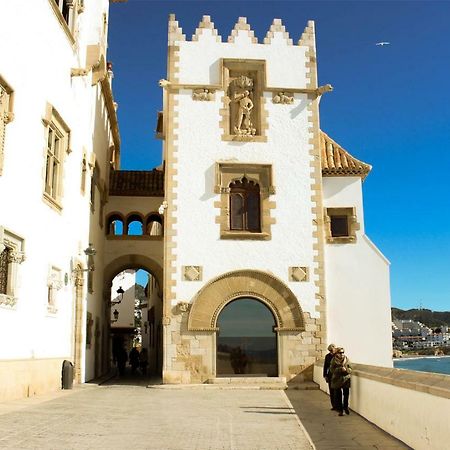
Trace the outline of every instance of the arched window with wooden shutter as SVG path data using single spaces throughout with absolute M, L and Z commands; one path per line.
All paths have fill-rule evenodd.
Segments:
M 249 180 L 244 176 L 242 179 L 233 181 L 229 186 L 230 190 L 230 230 L 242 231 L 259 232 L 261 231 L 260 208 L 260 188 L 258 184 L 251 180 Z

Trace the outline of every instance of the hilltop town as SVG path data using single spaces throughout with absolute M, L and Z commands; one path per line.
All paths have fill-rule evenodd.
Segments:
M 404 352 L 409 353 L 413 352 L 419 354 L 450 354 L 450 327 L 448 323 L 450 316 L 450 312 L 435 312 L 430 310 L 420 309 L 414 309 L 406 311 L 396 308 L 392 308 L 392 333 L 394 356 L 401 356 Z

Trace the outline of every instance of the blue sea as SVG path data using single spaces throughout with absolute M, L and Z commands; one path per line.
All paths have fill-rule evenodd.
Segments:
M 422 357 L 412 358 L 398 359 L 394 359 L 394 367 L 396 368 L 403 369 L 426 372 L 430 372 L 450 375 L 450 356 L 446 356 L 442 357 Z

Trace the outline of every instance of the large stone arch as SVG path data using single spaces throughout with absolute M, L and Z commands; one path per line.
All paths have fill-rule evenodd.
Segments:
M 303 314 L 296 296 L 281 280 L 267 272 L 252 270 L 238 270 L 223 274 L 207 283 L 195 296 L 189 313 L 188 326 L 188 331 L 217 331 L 216 323 L 221 310 L 230 302 L 240 297 L 252 297 L 261 301 L 269 307 L 273 314 L 277 324 L 277 331 L 305 331 L 305 324 Z
M 135 254 L 121 256 L 110 262 L 104 269 L 104 273 L 103 277 L 104 283 L 104 292 L 107 298 L 109 299 L 111 284 L 114 277 L 119 273 L 127 269 L 144 269 L 150 272 L 156 279 L 161 290 L 162 289 L 163 283 L 163 270 L 157 262 L 147 256 Z

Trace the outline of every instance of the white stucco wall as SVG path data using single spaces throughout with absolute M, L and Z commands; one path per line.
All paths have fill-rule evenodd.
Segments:
M 392 367 L 392 350 L 390 302 L 389 263 L 386 259 L 364 233 L 364 225 L 361 182 L 359 177 L 326 177 L 323 181 L 324 207 L 355 207 L 360 230 L 356 232 L 356 243 L 340 244 L 325 244 L 326 285 L 328 328 L 328 341 L 345 347 L 347 354 L 351 360 L 358 363 Z
M 0 307 L 0 341 L 11 343 L 0 347 L 0 360 L 59 358 L 73 359 L 74 290 L 71 261 L 87 262 L 83 250 L 89 245 L 89 177 L 88 172 L 85 195 L 81 193 L 81 165 L 83 150 L 89 156 L 95 152 L 104 162 L 111 138 L 104 112 L 98 112 L 104 105 L 99 86 L 91 87 L 91 76 L 70 78 L 71 68 L 84 67 L 87 44 L 95 44 L 101 39 L 103 14 L 108 12 L 108 0 L 85 1 L 85 11 L 79 15 L 74 34 L 77 44 L 73 48 L 48 0 L 40 0 L 24 3 L 8 0 L 0 5 L 0 15 L 4 18 L 0 31 L 1 74 L 14 90 L 14 121 L 7 125 L 3 173 L 0 177 L 0 195 L 2 206 L 0 213 L 0 225 L 24 239 L 26 259 L 20 266 L 19 273 L 18 300 L 15 309 Z M 46 148 L 46 130 L 43 121 L 47 101 L 57 110 L 70 129 L 70 154 L 64 154 L 62 188 L 62 211 L 58 212 L 43 201 Z M 67 276 L 67 281 L 57 294 L 57 314 L 47 313 L 47 278 L 50 265 L 60 269 L 62 281 Z M 92 311 L 94 316 L 102 317 L 97 306 Z M 103 121 L 94 120 L 99 113 Z M 84 297 L 84 312 L 87 306 Z
M 177 258 L 176 295 L 179 299 L 190 300 L 205 282 L 225 272 L 242 268 L 269 271 L 289 285 L 300 301 L 302 309 L 316 318 L 313 254 L 310 149 L 308 127 L 307 101 L 305 94 L 295 94 L 295 102 L 290 105 L 272 104 L 272 93 L 265 93 L 264 107 L 268 113 L 267 142 L 223 142 L 221 136 L 219 109 L 223 108 L 220 91 L 213 102 L 193 102 L 190 90 L 182 90 L 176 95 L 177 129 L 177 172 L 175 237 Z M 271 228 L 272 237 L 269 241 L 223 240 L 219 239 L 220 229 L 216 221 L 219 211 L 214 205 L 221 197 L 214 193 L 214 163 L 225 160 L 252 163 L 270 163 L 273 169 L 273 182 L 277 192 L 269 200 L 276 202 L 276 208 L 270 212 L 277 222 Z M 267 63 L 267 79 L 270 86 L 305 88 L 306 82 L 305 47 L 289 46 L 277 33 L 273 44 L 251 44 L 243 31 L 234 44 L 218 43 L 205 29 L 198 42 L 180 42 L 179 83 L 218 83 L 220 78 L 219 67 L 220 58 L 266 59 Z M 181 269 L 183 265 L 203 265 L 203 282 L 181 281 Z M 310 268 L 310 282 L 288 283 L 288 266 L 306 266 Z
M 134 327 L 134 313 L 136 293 L 135 287 L 136 281 L 136 272 L 133 270 L 127 270 L 118 274 L 113 280 L 111 291 L 111 301 L 117 301 L 121 300 L 120 304 L 111 305 L 111 320 L 114 319 L 113 313 L 116 309 L 119 313 L 118 321 L 111 324 L 112 332 L 114 328 L 125 327 Z M 124 291 L 122 298 L 117 292 L 120 286 Z

